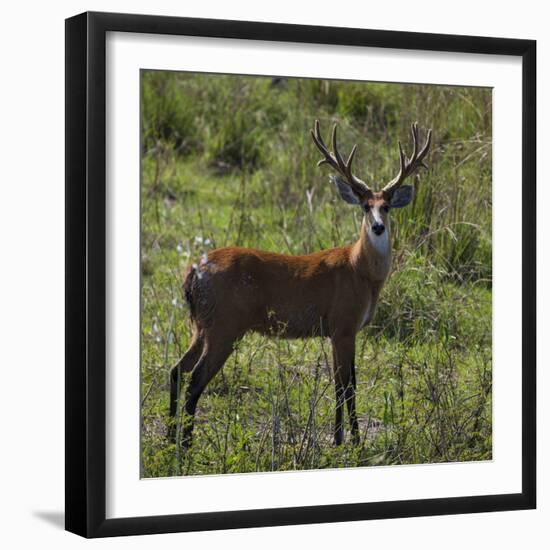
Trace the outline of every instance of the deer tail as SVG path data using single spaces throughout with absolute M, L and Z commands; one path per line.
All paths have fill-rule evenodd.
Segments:
M 197 307 L 196 301 L 194 297 L 194 289 L 197 276 L 197 267 L 194 265 L 189 268 L 185 278 L 183 287 L 185 298 L 190 310 L 191 320 L 194 321 L 196 320 L 197 311 Z

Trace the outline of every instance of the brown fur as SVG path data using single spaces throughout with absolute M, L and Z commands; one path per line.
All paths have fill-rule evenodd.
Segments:
M 366 214 L 359 240 L 352 245 L 325 250 L 302 256 L 291 256 L 247 248 L 227 247 L 210 251 L 207 260 L 189 270 L 184 283 L 184 292 L 190 307 L 193 326 L 193 336 L 190 348 L 171 372 L 171 417 L 176 416 L 181 372 L 194 372 L 186 393 L 185 410 L 192 417 L 202 391 L 231 353 L 234 343 L 249 331 L 282 338 L 330 337 L 332 342 L 337 399 L 336 442 L 340 443 L 343 439 L 342 408 L 347 401 L 354 441 L 358 438 L 354 390 L 355 382 L 354 363 L 355 335 L 373 316 L 380 291 L 389 272 L 392 252 L 382 255 L 373 247 L 367 234 L 371 217 Z M 184 443 L 189 444 L 192 425 L 184 432 Z M 386 212 L 378 212 L 388 224 Z M 381 203 L 379 198 L 372 206 L 380 207 Z M 173 428 L 170 436 L 176 436 Z
M 291 338 L 301 338 L 311 336 L 331 336 L 339 332 L 354 335 L 360 328 L 364 313 L 383 281 L 375 282 L 369 279 L 370 266 L 367 259 L 361 259 L 353 246 L 325 250 L 304 256 L 290 256 L 251 249 L 231 247 L 214 250 L 209 255 L 208 262 L 197 268 L 193 278 L 192 291 L 186 292 L 194 319 L 200 329 L 209 325 L 214 317 L 232 320 L 226 330 L 229 335 L 239 337 L 248 331 L 255 331 L 263 334 Z M 206 294 L 209 298 L 201 303 L 200 296 Z

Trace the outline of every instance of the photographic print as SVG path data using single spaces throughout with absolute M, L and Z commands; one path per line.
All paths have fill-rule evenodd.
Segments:
M 492 460 L 492 89 L 486 88 L 141 70 L 141 90 L 141 474 L 142 478 L 483 461 Z

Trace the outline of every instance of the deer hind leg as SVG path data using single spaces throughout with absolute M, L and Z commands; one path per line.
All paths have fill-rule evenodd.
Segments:
M 184 409 L 186 416 L 182 433 L 181 444 L 183 448 L 187 448 L 191 445 L 194 417 L 198 401 L 207 385 L 210 381 L 223 366 L 225 362 L 233 350 L 233 344 L 237 338 L 222 338 L 214 333 L 206 334 L 203 352 L 192 372 L 191 379 L 186 389 Z
M 354 364 L 355 346 L 355 337 L 332 337 L 333 355 L 333 365 L 335 382 L 336 400 L 334 441 L 336 445 L 340 445 L 343 441 L 344 437 L 344 425 L 343 421 L 344 409 L 344 403 L 346 403 L 348 411 L 353 442 L 356 443 L 359 441 L 359 433 L 355 407 L 355 368 Z
M 202 354 L 204 345 L 204 334 L 198 330 L 194 332 L 191 343 L 188 349 L 175 365 L 170 369 L 170 399 L 169 416 L 170 420 L 168 430 L 168 440 L 175 444 L 176 432 L 176 426 L 175 419 L 180 396 L 181 389 L 182 373 L 192 371 Z

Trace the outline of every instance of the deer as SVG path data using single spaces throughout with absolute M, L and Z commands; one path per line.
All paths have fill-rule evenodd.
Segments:
M 330 339 L 332 350 L 332 369 L 335 391 L 334 445 L 341 445 L 344 440 L 344 406 L 346 406 L 353 444 L 360 444 L 360 437 L 356 406 L 355 342 L 357 333 L 372 320 L 381 290 L 390 272 L 392 260 L 389 212 L 407 206 L 413 199 L 414 187 L 403 183 L 420 168 L 428 168 L 424 160 L 430 148 L 432 131 L 428 130 L 424 145 L 420 148 L 417 122 L 411 124 L 412 154 L 408 158 L 399 140 L 399 170 L 396 176 L 377 192 L 352 172 L 352 164 L 357 148 L 356 143 L 345 161 L 338 149 L 337 124 L 332 127 L 332 152 L 321 137 L 319 120 L 311 131 L 313 142 L 322 155 L 317 165 L 326 165 L 336 172 L 328 177 L 344 202 L 362 209 L 362 222 L 358 240 L 352 244 L 301 255 L 289 255 L 248 248 L 232 246 L 212 250 L 198 265 L 194 264 L 188 271 L 183 284 L 185 298 L 190 310 L 192 333 L 189 348 L 170 370 L 169 441 L 176 443 L 176 415 L 182 413 L 179 409 L 182 373 L 191 372 L 183 404 L 186 422 L 182 424 L 180 444 L 184 449 L 190 446 L 197 403 L 206 386 L 223 366 L 239 340 L 249 331 L 280 338 L 298 338 L 321 337 Z

